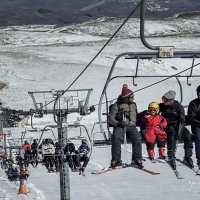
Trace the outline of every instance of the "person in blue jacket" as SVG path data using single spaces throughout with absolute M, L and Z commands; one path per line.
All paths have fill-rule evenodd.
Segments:
M 89 159 L 88 155 L 90 152 L 90 148 L 87 143 L 85 138 L 84 140 L 83 138 L 81 146 L 78 148 L 78 152 L 76 153 L 79 153 L 79 161 L 78 165 L 80 166 L 79 169 L 79 171 L 83 171 L 83 173 L 89 161 Z M 80 162 L 83 162 L 83 165 L 81 166 Z

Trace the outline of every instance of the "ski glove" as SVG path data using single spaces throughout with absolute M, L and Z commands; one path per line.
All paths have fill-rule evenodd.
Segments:
M 160 123 L 157 127 L 158 129 L 163 130 L 164 130 L 164 128 Z
M 119 122 L 118 122 L 117 126 L 123 128 L 127 126 L 127 125 L 126 121 L 121 121 Z

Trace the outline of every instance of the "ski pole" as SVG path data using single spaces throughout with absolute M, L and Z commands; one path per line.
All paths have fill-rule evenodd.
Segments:
M 178 134 L 178 139 L 176 141 L 176 148 L 175 152 L 176 152 L 179 141 L 179 140 L 181 137 L 182 133 L 181 132 L 183 128 L 183 124 L 179 123 Z
M 127 150 L 127 142 L 126 131 L 126 127 L 124 127 L 124 159 L 128 164 Z M 123 111 L 123 121 L 126 121 L 125 111 Z M 127 164 L 123 163 L 123 167 L 126 167 L 126 165 Z

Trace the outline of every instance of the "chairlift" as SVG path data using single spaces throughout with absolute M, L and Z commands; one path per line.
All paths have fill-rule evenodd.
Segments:
M 174 46 L 153 46 L 147 43 L 144 36 L 144 20 L 145 0 L 142 0 L 140 7 L 140 36 L 141 40 L 145 47 L 153 51 L 147 52 L 126 52 L 121 54 L 116 57 L 113 63 L 109 73 L 99 101 L 98 114 L 99 123 L 100 127 L 100 132 L 104 138 L 101 142 L 102 145 L 106 144 L 107 145 L 111 143 L 111 139 L 112 131 L 111 131 L 107 119 L 107 129 L 106 131 L 103 125 L 102 115 L 108 117 L 109 113 L 109 103 L 114 100 L 109 100 L 107 94 L 107 89 L 112 80 L 119 78 L 131 78 L 133 83 L 133 87 L 138 85 L 134 82 L 136 78 L 163 78 L 166 80 L 172 78 L 176 78 L 177 81 L 180 88 L 181 103 L 183 98 L 182 86 L 179 80 L 179 78 L 183 77 L 187 79 L 187 83 L 190 87 L 189 78 L 192 77 L 200 77 L 200 74 L 193 75 L 193 70 L 195 66 L 199 65 L 200 63 L 194 65 L 195 58 L 200 58 L 200 51 L 174 51 Z M 181 72 L 174 75 L 154 75 L 156 76 L 148 75 L 141 75 L 143 76 L 138 75 L 139 63 L 140 60 L 149 59 L 147 60 L 154 59 L 162 59 L 166 59 L 175 58 L 192 59 L 192 65 L 187 69 L 191 71 L 189 75 L 182 75 Z M 113 72 L 118 61 L 118 60 L 122 58 L 127 59 L 135 59 L 136 61 L 135 74 L 133 75 L 128 74 L 128 75 L 112 76 Z M 105 96 L 105 107 L 106 112 L 102 113 L 103 100 Z M 93 145 L 99 142 L 94 140 Z M 144 89 L 151 86 L 149 85 L 142 89 Z
M 105 145 L 109 145 L 110 143 L 103 138 L 101 132 L 99 130 L 96 132 L 94 132 L 96 125 L 99 125 L 99 122 L 95 122 L 97 123 L 94 123 L 93 128 L 92 126 L 91 134 L 90 136 L 92 141 L 92 145 L 96 147 L 104 147 Z M 107 131 L 105 134 L 108 136 L 106 137 L 109 138 L 109 137 L 108 133 L 109 134 L 111 133 Z M 101 122 L 104 124 L 108 125 L 107 122 Z M 95 138 L 98 137 L 98 139 Z
M 79 128 L 79 133 L 81 133 L 77 136 L 73 137 L 69 137 L 67 138 L 71 141 L 81 141 L 84 139 L 86 140 L 86 142 L 89 146 L 91 151 L 90 152 L 89 157 L 91 156 L 92 152 L 92 144 L 91 139 L 88 132 L 87 128 L 83 125 L 79 124 L 70 124 L 72 125 L 68 125 L 69 131 L 74 129 L 75 128 Z M 83 136 L 82 131 L 83 133 L 83 129 L 86 133 L 86 136 Z M 78 142 L 80 143 L 82 142 Z

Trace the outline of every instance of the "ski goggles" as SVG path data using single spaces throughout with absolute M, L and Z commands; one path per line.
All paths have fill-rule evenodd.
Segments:
M 168 102 L 168 99 L 167 98 L 163 96 L 162 99 L 163 104 L 164 103 Z
M 148 108 L 148 111 L 153 112 L 157 112 L 157 109 L 155 108 Z

